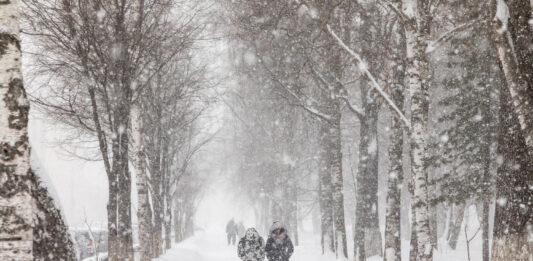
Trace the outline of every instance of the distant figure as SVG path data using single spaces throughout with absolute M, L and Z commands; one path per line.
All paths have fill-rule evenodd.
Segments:
M 249 228 L 245 233 L 245 234 L 240 240 L 238 244 L 238 255 L 241 260 L 246 261 L 260 261 L 264 260 L 265 255 L 264 244 L 264 240 L 254 228 Z
M 237 226 L 233 218 L 227 223 L 226 229 L 228 245 L 235 245 L 237 232 Z
M 288 261 L 292 254 L 294 250 L 293 244 L 288 235 L 286 227 L 281 223 L 279 221 L 275 221 L 272 225 L 269 231 L 269 236 L 266 245 L 265 250 L 267 257 L 269 261 Z
M 238 238 L 241 238 L 245 236 L 245 234 L 246 230 L 244 225 L 242 221 L 240 221 L 237 226 L 237 230 Z

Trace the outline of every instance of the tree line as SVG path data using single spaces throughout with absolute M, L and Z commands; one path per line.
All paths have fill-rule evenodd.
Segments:
M 20 64 L 20 25 L 25 36 L 31 44 L 28 48 L 31 61 L 28 77 L 40 88 L 29 97 L 33 105 L 61 126 L 69 136 L 62 141 L 83 150 L 79 157 L 102 162 L 106 173 L 109 199 L 107 206 L 108 255 L 110 260 L 134 260 L 133 230 L 138 227 L 140 259 L 149 260 L 159 256 L 171 246 L 172 238 L 178 242 L 191 235 L 195 229 L 192 220 L 201 191 L 200 180 L 194 161 L 195 154 L 211 139 L 200 129 L 198 123 L 212 102 L 204 92 L 213 86 L 207 79 L 205 66 L 197 57 L 198 40 L 206 31 L 207 23 L 199 23 L 205 16 L 206 5 L 199 2 L 156 0 L 118 1 L 62 1 L 19 0 L 0 3 L 1 27 L 10 27 L 2 32 L 2 70 L 5 87 L 10 82 L 12 94 L 2 92 L 6 100 L 2 105 L 12 112 L 1 116 L 14 124 L 2 126 L 3 130 L 14 130 L 8 137 L 16 139 L 4 142 L 13 156 L 2 158 L 2 176 L 8 179 L 1 185 L 10 190 L 3 195 L 2 208 L 6 210 L 2 224 L 14 224 L 3 228 L 1 259 L 12 260 L 75 260 L 74 249 L 65 223 L 51 199 L 41 199 L 43 191 L 38 186 L 28 161 L 29 149 L 27 137 L 27 127 L 29 104 L 22 84 Z M 32 211 L 32 203 L 47 207 L 51 217 Z M 138 205 L 131 202 L 133 189 L 137 189 Z M 132 215 L 137 215 L 139 224 L 132 224 Z M 48 226 L 59 231 L 46 234 Z M 22 202 L 28 202 L 19 207 L 11 207 Z M 30 192 L 36 194 L 33 198 L 27 196 Z M 131 184 L 134 175 L 137 184 Z M 57 251 L 47 246 L 52 244 Z
M 379 1 L 317 1 L 225 1 L 224 21 L 228 24 L 237 90 L 231 93 L 228 106 L 240 134 L 233 145 L 243 153 L 236 177 L 260 214 L 258 222 L 266 227 L 268 220 L 283 219 L 296 234 L 299 222 L 309 214 L 319 221 L 323 253 L 333 253 L 339 258 L 348 258 L 346 230 L 350 217 L 354 224 L 354 260 L 362 260 L 375 255 L 385 256 L 385 260 L 401 260 L 401 239 L 411 239 L 410 260 L 431 260 L 439 238 L 444 237 L 451 248 L 455 249 L 465 214 L 470 205 L 476 205 L 481 223 L 483 260 L 489 260 L 489 248 L 493 260 L 527 260 L 531 255 L 531 246 L 526 243 L 531 225 L 531 147 L 528 140 L 532 129 L 526 115 L 532 111 L 531 66 L 531 3 L 527 1 L 423 1 L 411 0 Z M 385 233 L 382 239 L 379 214 L 382 210 L 385 217 Z M 489 220 L 493 218 L 494 227 L 490 236 Z M 495 215 L 490 209 L 495 202 Z

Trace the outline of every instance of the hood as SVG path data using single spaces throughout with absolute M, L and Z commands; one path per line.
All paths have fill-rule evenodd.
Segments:
M 261 237 L 255 228 L 250 228 L 246 231 L 245 235 L 245 239 L 249 241 L 255 241 L 259 239 Z
M 279 229 L 281 233 L 280 234 L 280 238 L 283 239 L 287 237 L 287 229 L 285 225 L 278 221 L 275 221 L 271 226 L 269 230 L 269 237 L 274 238 L 275 238 L 276 234 L 275 236 L 274 231 Z

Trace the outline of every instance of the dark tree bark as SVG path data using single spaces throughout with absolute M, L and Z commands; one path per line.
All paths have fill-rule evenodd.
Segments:
M 332 188 L 329 162 L 330 152 L 327 135 L 330 127 L 327 123 L 321 123 L 321 142 L 320 140 L 321 148 L 320 154 L 319 187 L 319 201 L 320 209 L 321 231 L 321 242 L 323 254 L 327 252 L 335 253 L 334 243 L 333 222 L 333 209 Z
M 459 204 L 457 205 L 456 206 L 456 215 L 454 219 L 455 220 L 452 227 L 449 227 L 449 232 L 448 243 L 451 249 L 456 249 L 457 243 L 458 238 L 461 232 L 461 227 L 463 222 L 465 210 L 468 207 L 464 204 Z
M 338 257 L 346 258 L 348 257 L 347 248 L 347 244 L 345 222 L 344 204 L 343 185 L 342 156 L 342 141 L 341 126 L 340 101 L 337 100 L 334 104 L 335 111 L 336 111 L 333 122 L 330 124 L 329 135 L 331 150 L 330 160 L 333 207 L 333 215 L 335 239 L 335 251 Z
M 532 3 L 528 0 L 518 0 L 514 1 L 504 0 L 490 0 L 490 17 L 493 29 L 493 39 L 497 49 L 501 67 L 503 71 L 509 91 L 514 110 L 518 121 L 521 127 L 522 135 L 525 141 L 530 160 L 533 158 L 533 119 L 530 115 L 533 111 L 533 58 L 533 48 L 530 47 L 533 40 L 533 29 L 530 23 L 532 16 Z
M 33 231 L 33 250 L 34 260 L 53 261 L 59 260 L 70 261 L 76 260 L 76 255 L 73 243 L 67 226 L 57 205 L 60 202 L 54 202 L 54 200 L 49 194 L 46 188 L 41 185 L 38 177 L 33 172 L 29 174 L 32 185 L 32 196 L 36 205 L 34 216 L 35 223 Z
M 500 102 L 498 152 L 502 160 L 502 164 L 498 167 L 498 174 L 496 180 L 496 208 L 494 224 L 492 254 L 492 261 L 499 261 L 508 260 L 525 261 L 530 260 L 533 255 L 533 247 L 528 240 L 531 232 L 529 230 L 533 222 L 533 191 L 530 186 L 533 184 L 533 169 L 531 163 L 528 159 L 528 155 L 527 146 L 516 114 L 511 103 L 511 96 L 509 91 L 506 87 L 502 87 L 500 91 Z
M 387 203 L 385 231 L 385 252 L 384 261 L 401 261 L 401 199 L 403 180 L 403 131 L 404 127 L 400 119 L 396 117 L 392 117 L 390 137 L 391 143 L 389 149 L 389 169 L 387 199 Z M 393 55 L 392 69 L 394 73 L 390 91 L 393 102 L 398 106 L 400 110 L 403 110 L 404 98 L 404 90 L 405 72 L 404 68 L 405 52 L 405 37 L 402 25 L 398 23 L 395 36 L 396 42 L 394 46 L 398 46 L 400 51 L 395 52 Z
M 359 159 L 359 164 L 357 178 L 357 195 L 355 245 L 359 260 L 363 261 L 368 257 L 382 254 L 381 249 L 381 234 L 379 229 L 378 206 L 377 194 L 378 188 L 378 147 L 377 126 L 379 107 L 375 99 L 377 98 L 375 92 L 370 91 L 367 83 L 363 83 L 362 93 L 369 93 L 366 95 L 362 95 L 365 113 L 365 115 L 361 120 L 360 130 Z

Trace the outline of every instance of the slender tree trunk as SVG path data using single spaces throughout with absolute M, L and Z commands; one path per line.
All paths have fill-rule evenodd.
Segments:
M 329 157 L 331 157 L 329 144 L 328 140 L 329 126 L 327 123 L 321 123 L 321 142 L 319 180 L 319 200 L 320 208 L 321 230 L 321 242 L 323 254 L 328 253 L 335 253 L 334 243 L 333 222 L 333 210 L 332 187 L 329 162 Z
M 131 126 L 133 141 L 132 139 L 133 149 L 133 165 L 135 169 L 136 177 L 136 183 L 138 198 L 138 208 L 137 212 L 138 222 L 138 230 L 140 250 L 140 261 L 147 261 L 151 260 L 151 249 L 150 245 L 151 239 L 151 216 L 150 209 L 147 173 L 146 172 L 146 161 L 142 137 L 143 131 L 140 103 L 138 102 L 133 104 L 131 111 Z
M 172 201 L 168 196 L 167 198 L 166 214 L 165 221 L 165 249 L 167 250 L 171 248 L 171 230 L 172 212 L 172 206 L 171 208 Z
M 490 204 L 491 200 L 487 199 L 486 198 L 483 202 L 482 226 L 482 261 L 490 261 L 489 236 L 489 228 L 490 208 Z
M 456 205 L 456 210 L 457 210 L 453 225 L 449 229 L 450 233 L 449 231 L 448 243 L 451 249 L 456 249 L 458 238 L 460 234 L 461 230 L 461 228 L 464 218 L 465 210 L 468 206 L 465 204 L 458 204 L 460 205 Z
M 531 227 L 533 223 L 533 190 L 529 187 L 533 182 L 533 169 L 528 157 L 526 142 L 521 130 L 518 118 L 512 107 L 510 91 L 502 86 L 500 93 L 500 113 L 499 118 L 500 122 L 498 144 L 498 154 L 503 158 L 503 163 L 499 166 L 496 181 L 496 203 L 491 260 L 496 261 L 530 261 L 533 255 L 533 246 L 528 239 L 531 235 Z
M 132 137 L 133 165 L 135 169 L 138 207 L 137 211 L 138 229 L 138 237 L 140 249 L 139 261 L 149 261 L 151 258 L 151 250 L 150 243 L 152 239 L 151 230 L 151 212 L 149 200 L 148 181 L 146 166 L 146 160 L 145 151 L 143 140 L 144 129 L 143 128 L 143 119 L 141 111 L 142 101 L 142 90 L 137 90 L 137 95 L 133 97 L 130 113 L 130 125 Z M 144 14 L 144 0 L 136 0 L 137 20 L 136 37 L 142 37 L 142 30 Z
M 161 181 L 162 193 L 162 199 L 164 200 L 162 210 L 161 208 L 163 218 L 162 219 L 162 223 L 164 230 L 165 237 L 164 235 L 165 250 L 171 248 L 170 241 L 171 211 L 171 200 L 169 181 L 170 183 L 169 157 L 169 145 L 167 140 L 163 138 L 162 150 L 161 165 L 162 183 Z
M 330 163 L 333 206 L 333 214 L 335 242 L 335 249 L 338 257 L 343 258 L 348 258 L 347 247 L 345 221 L 344 206 L 343 183 L 342 160 L 342 144 L 341 137 L 342 139 L 341 128 L 341 117 L 339 100 L 335 101 L 335 112 L 334 120 L 330 127 L 329 132 L 331 151 Z
M 410 235 L 411 233 L 410 242 L 410 261 L 417 261 L 418 253 L 418 242 L 417 237 L 416 228 L 413 224 L 411 227 Z M 414 209 L 411 209 L 412 217 L 413 220 L 415 218 Z
M 128 144 L 129 140 L 126 129 L 129 125 L 129 106 L 124 101 L 114 114 L 116 127 L 114 131 L 117 138 L 113 142 L 113 170 L 117 179 L 117 184 L 113 193 L 117 194 L 117 219 L 117 242 L 118 260 L 133 260 L 133 248 L 131 222 L 131 181 L 128 164 L 129 163 L 128 152 Z
M 403 163 L 402 159 L 403 153 L 403 125 L 400 119 L 396 117 L 392 117 L 390 139 L 391 143 L 389 149 L 389 170 L 385 233 L 385 261 L 401 261 L 401 194 L 403 182 Z M 395 52 L 393 62 L 394 81 L 391 86 L 391 97 L 396 105 L 402 110 L 404 101 L 404 83 L 405 73 L 403 63 L 405 56 L 405 46 L 405 39 L 402 26 L 397 25 L 398 29 L 396 35 L 400 53 Z
M 162 193 L 162 189 L 161 154 L 161 143 L 160 138 L 156 138 L 153 152 L 155 155 L 152 163 L 151 172 L 151 178 L 153 194 L 153 212 L 154 217 L 153 228 L 153 233 L 154 238 L 152 244 L 152 248 L 153 257 L 159 257 L 162 253 L 162 247 L 163 243 L 162 234 L 162 225 L 163 205 L 162 207 L 163 200 Z
M 357 194 L 356 217 L 356 238 L 355 242 L 357 255 L 360 261 L 364 260 L 368 257 L 378 255 L 382 255 L 382 243 L 381 234 L 379 229 L 378 206 L 378 199 L 377 195 L 378 187 L 378 150 L 377 127 L 379 107 L 375 99 L 375 92 L 366 95 L 362 95 L 365 112 L 365 116 L 361 120 L 360 132 L 359 165 L 357 179 Z M 362 93 L 367 93 L 370 91 L 366 83 L 362 83 L 366 85 L 362 89 Z
M 428 132 L 428 114 L 429 110 L 428 91 L 429 78 L 427 58 L 425 52 L 430 31 L 430 27 L 431 19 L 429 9 L 430 2 L 423 0 L 403 0 L 403 6 L 417 6 L 414 18 L 410 19 L 405 26 L 406 30 L 407 66 L 408 87 L 411 94 L 411 131 L 410 135 L 411 145 L 411 167 L 413 184 L 412 207 L 414 211 L 413 221 L 413 225 L 416 232 L 417 248 L 417 260 L 424 261 L 432 260 L 432 256 L 431 236 L 429 222 L 429 205 L 427 183 L 428 174 L 426 167 L 427 140 Z
M 31 172 L 29 160 L 30 150 L 28 142 L 28 134 L 27 130 L 29 109 L 29 104 L 23 84 L 21 66 L 21 56 L 19 32 L 19 0 L 10 1 L 3 1 L 0 5 L 0 51 L 0 178 L 0 260 L 14 260 L 27 261 L 34 260 L 33 245 L 32 216 L 34 212 L 31 193 L 32 187 L 30 179 Z
M 533 50 L 530 45 L 533 40 L 533 29 L 530 24 L 532 17 L 532 3 L 528 0 L 506 1 L 508 0 L 491 0 L 491 15 L 493 30 L 493 39 L 496 45 L 500 61 L 504 74 L 516 115 L 522 130 L 526 145 L 528 149 L 530 160 L 533 159 L 533 117 L 530 116 L 533 112 L 533 58 Z
M 360 121 L 360 129 L 359 158 L 358 173 L 356 179 L 357 182 L 356 187 L 356 206 L 355 217 L 356 221 L 355 223 L 354 248 L 354 255 L 358 261 L 365 261 L 367 256 L 366 253 L 365 243 L 366 233 L 366 227 L 368 220 L 367 216 L 371 209 L 371 204 L 369 205 L 366 197 L 369 193 L 367 191 L 368 189 L 366 185 L 368 183 L 366 179 L 368 178 L 367 172 L 368 166 L 368 155 L 369 137 L 368 133 L 369 131 L 368 122 L 365 118 Z M 361 89 L 361 93 L 365 93 L 365 89 Z
M 112 172 L 108 176 L 108 193 L 109 197 L 107 207 L 108 231 L 108 255 L 110 261 L 118 261 L 119 256 L 118 255 L 119 248 L 118 243 L 118 209 L 117 211 L 118 203 L 118 182 L 117 177 L 114 171 L 110 171 Z
M 181 226 L 182 220 L 181 215 L 181 209 L 180 204 L 177 199 L 176 201 L 175 199 L 174 204 L 175 204 L 174 209 L 174 215 L 173 213 L 174 221 L 174 242 L 177 243 L 181 241 L 181 236 L 180 238 L 181 230 Z

